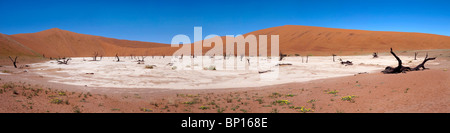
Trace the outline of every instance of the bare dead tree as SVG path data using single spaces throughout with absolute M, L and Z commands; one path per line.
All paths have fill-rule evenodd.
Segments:
M 372 54 L 373 58 L 378 58 L 378 54 L 379 53 L 375 52 Z
M 282 54 L 281 50 L 279 53 L 280 58 L 279 61 L 282 61 L 284 57 L 288 56 L 286 55 L 288 54 Z
M 97 61 L 98 52 L 94 52 L 93 55 L 93 61 Z
M 418 52 L 415 52 L 415 55 L 414 60 L 418 60 L 416 58 L 418 54 Z
M 67 65 L 69 60 L 71 60 L 71 58 L 69 58 L 63 57 L 63 58 L 58 58 L 57 60 L 58 64 L 66 64 Z M 63 60 L 61 61 L 60 59 L 61 59 Z
M 336 54 L 332 54 L 333 58 L 333 62 L 335 62 L 335 58 Z
M 17 68 L 17 64 L 16 66 L 18 56 L 16 56 L 14 60 L 13 60 L 11 56 L 9 56 L 9 57 L 13 64 L 15 68 Z
M 116 63 L 117 62 L 121 61 L 120 60 L 119 56 L 118 58 L 118 53 L 115 54 L 117 55 L 115 55 L 117 59 Z
M 308 63 L 309 54 L 308 56 L 307 54 L 306 59 L 306 63 Z
M 420 70 L 421 67 L 423 71 L 425 69 L 427 69 L 424 66 L 427 61 L 431 60 L 435 60 L 436 58 L 437 57 L 432 58 L 428 58 L 428 52 L 423 62 L 417 66 L 411 69 L 410 67 L 404 67 L 400 58 L 393 52 L 392 47 L 390 53 L 396 58 L 398 62 L 398 66 L 394 68 L 390 66 L 387 66 L 382 72 L 382 73 L 387 74 L 400 73 L 404 73 L 408 71 L 416 71 Z

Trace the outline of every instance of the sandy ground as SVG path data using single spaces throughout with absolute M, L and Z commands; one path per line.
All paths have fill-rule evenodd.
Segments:
M 256 85 L 252 87 L 239 87 L 239 82 L 228 81 L 228 84 L 237 84 L 238 87 L 221 87 L 213 89 L 196 89 L 133 87 L 101 87 L 90 84 L 86 86 L 61 82 L 54 82 L 56 78 L 51 75 L 79 78 L 85 76 L 70 75 L 70 69 L 56 70 L 47 64 L 52 63 L 31 64 L 29 68 L 15 69 L 10 66 L 1 66 L 0 81 L 2 87 L 0 92 L 0 112 L 126 112 L 191 112 L 200 113 L 204 112 L 217 113 L 248 112 L 252 113 L 321 112 L 337 113 L 362 112 L 450 112 L 449 101 L 449 64 L 450 52 L 446 50 L 430 51 L 430 56 L 438 56 L 437 60 L 431 61 L 425 65 L 431 70 L 411 72 L 399 74 L 382 74 L 375 71 L 380 71 L 387 65 L 396 65 L 396 60 L 388 54 L 380 54 L 379 65 L 370 58 L 365 59 L 358 56 L 340 57 L 344 60 L 352 60 L 355 66 L 338 66 L 337 70 L 326 72 L 331 73 L 338 71 L 351 69 L 343 75 L 332 77 L 323 77 L 302 82 L 294 80 L 303 76 L 295 77 L 304 66 L 313 65 L 320 57 L 309 58 L 309 64 L 301 63 L 299 58 L 287 58 L 284 62 L 294 64 L 290 66 L 282 66 L 280 75 L 290 82 L 268 85 Z M 424 51 L 420 51 L 418 60 L 407 63 L 414 57 L 408 57 L 413 51 L 398 52 L 407 67 L 423 60 Z M 319 70 L 323 72 L 326 68 L 320 68 L 316 65 L 308 68 L 310 72 Z M 355 74 L 362 68 L 370 70 L 368 74 Z M 210 72 L 227 73 L 220 70 L 198 70 Z M 101 75 L 100 71 L 95 71 L 93 76 Z M 205 78 L 218 78 L 206 74 Z M 136 65 L 136 70 L 146 65 Z M 295 74 L 283 73 L 284 69 Z M 165 68 L 157 66 L 156 70 Z M 76 64 L 68 65 L 77 68 Z M 88 73 L 81 70 L 79 73 Z M 180 74 L 185 76 L 190 74 Z M 91 78 L 81 80 L 91 80 Z M 249 73 L 245 71 L 241 73 Z

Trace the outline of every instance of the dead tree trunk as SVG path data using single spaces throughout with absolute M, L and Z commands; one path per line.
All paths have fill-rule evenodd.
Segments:
M 280 57 L 279 61 L 282 61 L 284 57 L 288 56 L 286 55 L 288 54 L 282 54 L 280 51 L 279 55 Z
M 423 62 L 417 66 L 411 69 L 410 67 L 406 67 L 402 66 L 402 62 L 400 58 L 392 51 L 392 47 L 390 53 L 396 58 L 398 62 L 398 66 L 394 68 L 390 66 L 386 67 L 384 71 L 381 71 L 386 74 L 397 73 L 403 73 L 407 71 L 416 71 L 421 69 L 419 68 L 427 69 L 424 66 L 427 61 L 436 59 L 436 57 L 432 58 L 428 58 L 428 53 L 426 56 Z
M 308 59 L 309 55 L 307 55 L 306 58 L 306 63 L 308 63 Z
M 59 58 L 57 60 L 58 64 L 66 64 L 67 65 L 69 60 L 71 60 L 71 58 L 69 58 L 63 57 L 61 62 Z
M 416 58 L 418 54 L 418 52 L 415 52 L 415 55 L 414 60 L 418 60 Z
M 9 56 L 9 57 L 13 64 L 15 68 L 17 68 L 17 64 L 16 66 L 18 56 L 16 56 L 14 60 L 13 60 L 11 56 Z
M 120 60 L 119 56 L 118 58 L 118 53 L 115 54 L 117 55 L 115 55 L 117 59 L 116 63 L 117 62 L 121 61 Z
M 373 58 L 378 58 L 378 54 L 379 53 L 375 52 L 371 55 L 373 55 Z
M 337 55 L 333 54 L 332 53 L 333 58 L 333 62 L 335 62 L 335 56 Z
M 93 55 L 93 61 L 97 61 L 98 52 L 94 52 Z

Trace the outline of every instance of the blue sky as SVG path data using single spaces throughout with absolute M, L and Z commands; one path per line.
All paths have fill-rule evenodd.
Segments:
M 221 36 L 243 34 L 253 31 L 283 25 L 301 25 L 351 29 L 382 31 L 420 32 L 450 36 L 450 1 L 446 0 L 318 0 L 303 1 L 299 0 L 242 1 L 236 0 L 195 0 L 191 1 L 163 0 L 154 1 L 148 0 L 109 0 L 105 1 L 95 0 L 0 0 L 0 33 L 8 34 L 31 33 L 53 28 L 58 28 L 75 32 L 121 39 L 166 43 L 170 43 L 173 36 L 180 34 L 187 34 L 193 41 L 193 32 L 194 26 L 203 26 L 203 37 L 213 33 Z

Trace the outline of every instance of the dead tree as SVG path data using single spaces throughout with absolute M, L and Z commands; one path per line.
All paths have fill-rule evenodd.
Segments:
M 118 53 L 115 54 L 117 55 L 115 55 L 117 59 L 116 63 L 117 62 L 121 61 L 120 60 L 119 56 L 118 58 Z
M 418 54 L 418 52 L 415 52 L 415 55 L 414 60 L 418 60 L 416 58 Z
M 306 58 L 306 63 L 308 63 L 308 59 L 309 55 L 307 55 Z
M 333 62 L 335 62 L 335 58 L 336 54 L 332 54 L 333 58 Z
M 71 60 L 71 58 L 69 58 L 63 57 L 63 58 L 58 58 L 57 60 L 58 64 L 66 64 L 67 65 L 69 60 Z M 61 61 L 60 59 L 61 59 L 63 60 Z
M 280 57 L 279 61 L 280 61 L 284 60 L 282 59 L 288 55 L 286 54 L 282 54 L 281 51 L 279 55 Z
M 431 60 L 435 60 L 436 58 L 437 57 L 432 58 L 428 58 L 428 52 L 423 62 L 417 66 L 411 69 L 410 67 L 406 67 L 402 66 L 402 62 L 400 58 L 393 52 L 392 47 L 390 53 L 396 58 L 398 62 L 398 66 L 394 68 L 390 66 L 387 66 L 382 72 L 382 73 L 387 74 L 400 73 L 404 73 L 408 71 L 417 71 L 421 69 L 419 68 L 424 68 L 421 70 L 427 69 L 424 66 L 427 61 Z
M 379 53 L 375 52 L 372 54 L 373 58 L 378 58 L 378 54 Z
M 13 60 L 11 56 L 9 56 L 9 57 L 13 64 L 15 68 L 17 68 L 17 64 L 16 66 L 18 56 L 16 56 L 14 60 Z
M 427 53 L 425 58 L 423 62 L 414 68 L 410 69 L 413 71 L 417 71 L 420 70 L 421 67 L 423 69 L 421 70 L 428 69 L 424 67 L 426 66 L 424 66 L 427 61 L 431 60 L 435 60 L 436 58 L 437 57 L 432 58 L 428 58 L 428 53 Z
M 339 60 L 341 64 L 346 66 L 349 65 L 353 65 L 352 61 L 346 60 L 348 61 L 344 61 L 340 58 L 337 60 Z
M 93 55 L 93 61 L 97 61 L 98 52 L 94 52 Z

